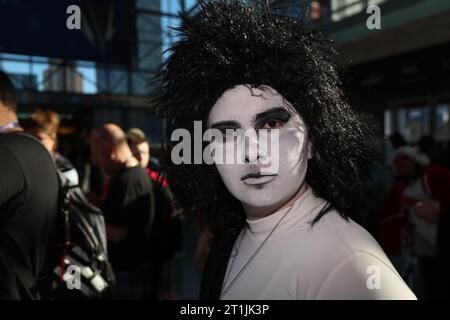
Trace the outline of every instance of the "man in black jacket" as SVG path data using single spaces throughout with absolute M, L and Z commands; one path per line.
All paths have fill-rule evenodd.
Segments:
M 20 133 L 22 131 L 18 123 L 16 113 L 15 91 L 11 82 L 5 73 L 0 72 L 0 234 L 0 299 L 38 299 L 39 295 L 36 285 L 37 279 L 44 263 L 48 240 L 58 212 L 58 180 L 55 165 L 49 153 L 37 140 Z

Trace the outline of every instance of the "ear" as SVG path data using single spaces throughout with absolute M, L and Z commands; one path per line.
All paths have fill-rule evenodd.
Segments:
M 307 143 L 308 159 L 312 159 L 313 157 L 313 145 L 311 141 L 309 139 Z

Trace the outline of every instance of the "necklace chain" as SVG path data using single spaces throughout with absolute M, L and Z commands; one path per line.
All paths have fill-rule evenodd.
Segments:
M 277 228 L 281 222 L 285 217 L 291 210 L 292 210 L 293 206 L 293 204 L 284 214 L 259 246 L 237 274 L 233 279 L 223 291 L 220 297 L 224 297 L 235 284 L 242 274 L 257 255 L 261 250 L 267 241 Z M 240 247 L 242 242 L 241 242 L 239 246 Z M 234 264 L 234 259 L 233 262 Z

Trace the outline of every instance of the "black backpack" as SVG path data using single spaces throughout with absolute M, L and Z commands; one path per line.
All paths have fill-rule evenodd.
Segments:
M 59 214 L 52 239 L 49 246 L 47 257 L 46 273 L 41 284 L 41 293 L 44 298 L 51 299 L 101 299 L 107 297 L 111 288 L 115 282 L 113 270 L 108 260 L 105 222 L 102 211 L 89 202 L 79 187 L 70 184 L 63 174 L 59 173 L 60 187 L 60 207 Z

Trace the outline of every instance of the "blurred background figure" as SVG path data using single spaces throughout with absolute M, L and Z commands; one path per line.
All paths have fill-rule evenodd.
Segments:
M 127 131 L 127 141 L 135 158 L 139 161 L 140 165 L 147 170 L 148 174 L 151 179 L 161 190 L 164 196 L 165 201 L 169 202 L 172 209 L 170 214 L 173 216 L 181 215 L 182 213 L 170 188 L 166 175 L 161 167 L 159 159 L 153 156 L 150 150 L 150 141 L 142 130 L 137 128 L 132 128 Z
M 152 184 L 146 172 L 133 155 L 127 143 L 125 134 L 119 126 L 110 123 L 104 125 L 92 134 L 91 141 L 91 150 L 94 163 L 104 171 L 108 176 L 103 195 L 101 206 L 105 216 L 109 255 L 116 277 L 116 287 L 113 291 L 112 299 L 156 299 L 156 290 L 152 276 L 155 267 L 152 263 L 150 252 L 153 226 L 155 214 L 154 195 Z
M 145 134 L 141 129 L 136 128 L 132 128 L 127 131 L 126 135 L 129 145 L 133 154 L 143 168 L 147 168 L 149 164 L 151 156 L 150 151 L 150 142 L 147 138 Z
M 58 114 L 52 111 L 37 110 L 31 114 L 31 119 L 27 125 L 26 131 L 39 140 L 51 154 L 54 159 L 58 169 L 73 186 L 79 186 L 79 179 L 78 172 L 69 160 L 57 151 L 58 141 L 58 132 L 60 124 L 60 120 Z
M 401 273 L 409 280 L 419 297 L 427 299 L 434 299 L 438 297 L 438 284 L 440 275 L 438 271 L 438 256 L 448 256 L 449 252 L 438 252 L 438 228 L 441 218 L 449 214 L 450 206 L 450 170 L 438 164 L 430 163 L 429 157 L 420 151 L 419 147 L 403 146 L 396 150 L 393 159 L 393 167 L 397 180 L 388 195 L 382 214 L 380 239 L 383 247 Z M 412 277 L 412 271 L 416 271 L 416 277 Z M 417 265 L 414 264 L 417 257 Z
M 53 157 L 57 169 L 61 175 L 59 181 L 61 190 L 71 189 L 71 193 L 66 198 L 72 206 L 78 208 L 76 213 L 71 212 L 69 228 L 72 240 L 70 247 L 77 247 L 78 252 L 74 254 L 74 250 L 61 249 L 60 241 L 65 243 L 65 239 L 58 239 L 57 235 L 64 234 L 66 226 L 59 222 L 55 226 L 54 238 L 49 245 L 46 264 L 46 269 L 41 278 L 40 287 L 45 291 L 47 299 L 80 299 L 88 296 L 76 295 L 76 291 L 67 290 L 66 284 L 59 281 L 55 274 L 60 274 L 61 260 L 69 261 L 66 267 L 75 261 L 80 268 L 91 267 L 108 281 L 112 278 L 107 256 L 106 239 L 106 231 L 102 212 L 86 198 L 80 186 L 78 172 L 70 161 L 58 152 L 58 137 L 60 126 L 60 120 L 58 114 L 52 111 L 44 111 L 39 109 L 32 113 L 30 119 L 26 123 L 26 131 L 40 141 Z M 95 260 L 98 255 L 105 255 L 106 259 Z M 90 247 L 92 242 L 96 243 L 96 247 Z M 95 249 L 98 254 L 91 254 Z M 88 237 L 84 236 L 89 233 Z
M 153 244 L 152 249 L 152 254 L 155 267 L 154 282 L 157 283 L 158 291 L 158 297 L 162 299 L 176 299 L 177 297 L 173 289 L 172 279 L 174 278 L 174 268 L 173 261 L 175 254 L 181 251 L 182 247 L 181 221 L 182 213 L 170 188 L 169 183 L 164 173 L 159 165 L 159 161 L 151 156 L 150 146 L 150 142 L 143 131 L 137 128 L 130 128 L 126 134 L 128 143 L 135 157 L 146 170 L 153 187 L 155 198 L 155 216 L 152 240 Z
M 312 1 L 310 5 L 310 11 L 311 9 L 310 17 L 311 15 L 311 20 L 316 21 L 320 20 L 321 18 L 321 5 L 319 1 Z

